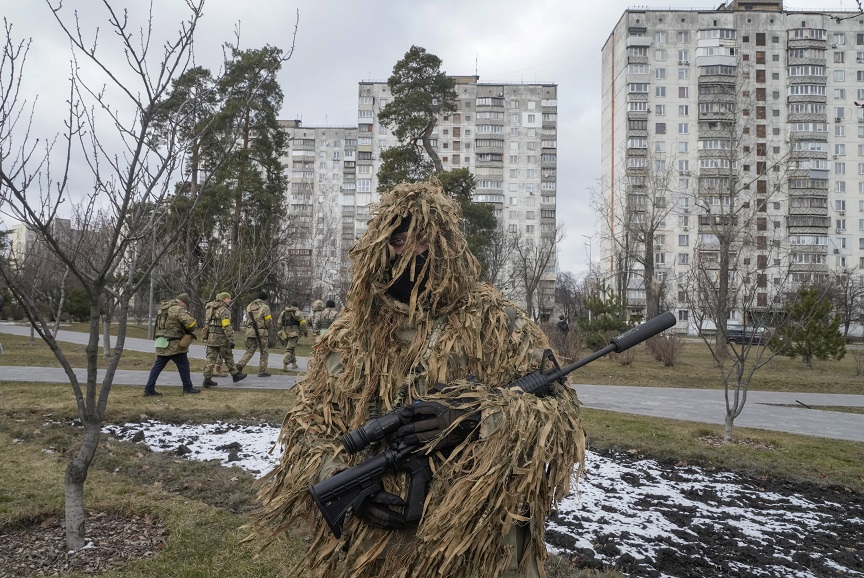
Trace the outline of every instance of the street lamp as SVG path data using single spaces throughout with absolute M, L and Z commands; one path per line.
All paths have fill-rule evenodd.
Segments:
M 591 274 L 592 258 L 592 240 L 590 235 L 586 235 L 582 234 L 583 238 L 587 239 L 586 245 L 588 246 L 588 254 L 589 258 L 588 263 L 588 276 L 586 277 L 586 281 L 590 279 Z M 588 308 L 588 322 L 591 323 L 592 316 L 590 308 Z

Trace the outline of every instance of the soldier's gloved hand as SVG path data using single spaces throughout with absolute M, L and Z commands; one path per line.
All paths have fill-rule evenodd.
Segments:
M 403 420 L 412 422 L 400 428 L 396 433 L 396 438 L 407 445 L 414 445 L 423 444 L 439 437 L 455 422 L 462 417 L 475 412 L 475 410 L 449 407 L 433 401 L 422 401 L 402 407 L 397 411 Z M 434 446 L 434 450 L 442 450 L 454 447 L 458 445 L 474 432 L 479 422 L 479 414 L 464 419 L 445 436 L 440 439 Z
M 228 344 L 229 348 L 233 350 L 235 347 L 235 343 L 234 341 L 230 341 Z
M 355 511 L 355 514 L 361 518 L 368 524 L 374 527 L 389 530 L 397 530 L 403 528 L 405 524 L 404 514 L 393 510 L 387 506 L 405 507 L 407 504 L 403 499 L 396 495 L 386 492 L 381 491 L 367 497 Z

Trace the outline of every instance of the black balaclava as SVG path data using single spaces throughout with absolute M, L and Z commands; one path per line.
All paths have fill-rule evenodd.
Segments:
M 394 281 L 387 290 L 387 294 L 399 301 L 405 304 L 409 304 L 414 286 L 419 283 L 419 289 L 418 294 L 422 292 L 428 276 L 428 271 L 421 280 L 411 280 L 411 273 L 412 267 L 409 265 L 404 270 L 400 276 Z M 416 275 L 419 275 L 425 264 L 429 250 L 414 256 L 415 262 L 414 270 Z M 391 234 L 391 236 L 402 233 L 407 232 L 411 223 L 411 216 L 403 217 L 399 225 Z M 395 264 L 400 258 L 409 258 L 410 256 L 403 254 L 392 259 L 390 265 L 392 271 Z

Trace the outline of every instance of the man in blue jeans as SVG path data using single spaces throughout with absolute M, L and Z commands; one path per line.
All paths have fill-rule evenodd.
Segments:
M 155 388 L 156 380 L 169 361 L 173 361 L 179 372 L 183 386 L 183 393 L 190 394 L 200 393 L 200 389 L 194 388 L 191 380 L 190 367 L 187 355 L 189 344 L 194 336 L 196 321 L 187 310 L 190 299 L 188 293 L 182 293 L 175 299 L 163 301 L 160 305 L 155 324 L 156 346 L 156 360 L 151 370 L 144 392 L 144 396 L 157 396 L 162 395 Z

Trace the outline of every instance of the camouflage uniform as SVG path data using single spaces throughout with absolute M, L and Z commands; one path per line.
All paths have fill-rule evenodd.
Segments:
M 230 311 L 224 301 L 216 300 L 206 304 L 206 318 L 207 336 L 205 342 L 206 346 L 206 360 L 203 372 L 206 381 L 214 375 L 213 370 L 220 357 L 224 360 L 231 376 L 239 373 L 233 357 L 234 331 L 231 325 L 231 318 Z
M 316 316 L 313 322 L 313 332 L 317 335 L 322 335 L 327 332 L 327 331 L 337 316 L 337 312 L 334 306 L 328 306 Z
M 251 302 L 246 309 L 247 314 L 245 335 L 246 339 L 246 351 L 237 365 L 241 372 L 258 348 L 260 349 L 259 376 L 268 376 L 267 370 L 269 358 L 268 328 L 272 318 L 269 306 L 264 302 L 270 297 L 263 291 L 257 299 Z
M 188 305 L 189 299 L 188 294 L 181 294 L 177 299 L 173 299 L 162 302 L 156 318 L 155 333 L 157 346 L 156 351 L 157 358 L 151 370 L 145 389 L 145 395 L 159 395 L 155 390 L 155 384 L 161 372 L 169 361 L 173 361 L 178 369 L 185 393 L 196 393 L 200 391 L 192 387 L 191 377 L 187 353 L 189 346 L 183 347 L 180 340 L 186 333 L 193 337 L 196 323 L 194 317 L 178 302 L 182 301 Z M 160 342 L 166 342 L 165 346 L 160 347 Z
M 283 370 L 287 370 L 290 363 L 295 370 L 297 367 L 295 349 L 299 340 L 300 333 L 307 333 L 306 328 L 306 322 L 296 305 L 292 304 L 281 312 L 277 322 L 279 327 L 278 336 L 286 345 L 286 349 L 283 361 Z

